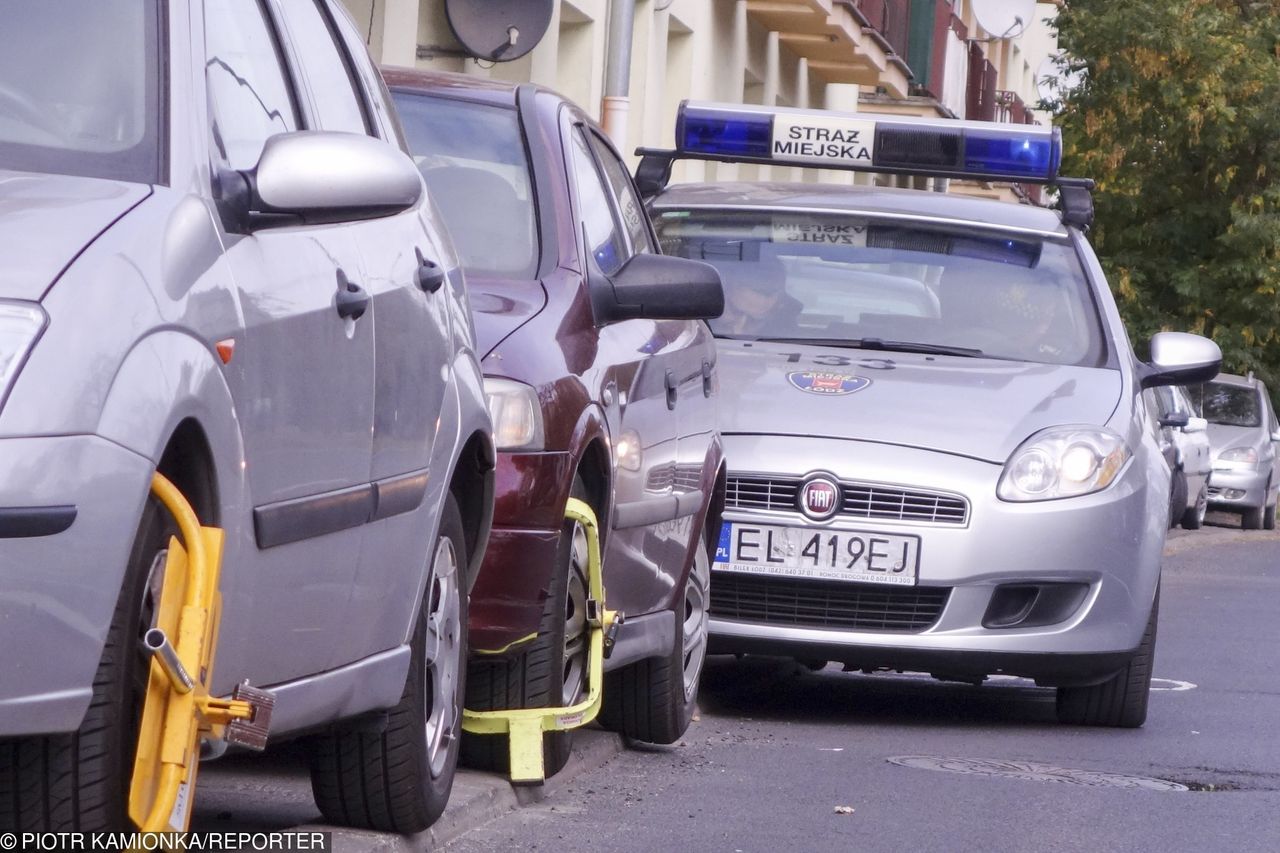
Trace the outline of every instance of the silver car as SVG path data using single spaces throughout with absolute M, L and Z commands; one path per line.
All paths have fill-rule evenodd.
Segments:
M 1211 452 L 1206 420 L 1196 414 L 1198 407 L 1190 398 L 1188 390 L 1180 386 L 1161 386 L 1144 391 L 1144 395 L 1154 410 L 1153 417 L 1159 428 L 1159 440 L 1165 448 L 1172 475 L 1170 526 L 1180 525 L 1186 529 L 1199 529 L 1204 523 L 1209 501 L 1209 477 L 1211 469 Z
M 491 508 L 493 452 L 467 301 L 452 249 L 435 217 L 358 32 L 334 0 L 71 0 L 9 5 L 0 41 L 0 471 L 0 831 L 123 829 L 146 668 L 138 639 L 151 623 L 169 522 L 147 490 L 155 470 L 190 497 L 202 522 L 225 529 L 221 634 L 212 690 L 224 696 L 243 678 L 276 694 L 273 739 L 314 731 L 312 776 L 320 809 L 330 821 L 401 831 L 421 829 L 444 809 L 457 756 L 467 594 L 486 540 Z
M 1213 460 L 1209 486 L 1209 501 L 1212 509 L 1240 512 L 1242 527 L 1246 529 L 1274 529 L 1276 525 L 1277 492 L 1280 488 L 1280 460 L 1276 452 L 1276 442 L 1280 441 L 1280 428 L 1265 385 L 1255 377 L 1221 374 L 1198 389 L 1201 410 L 1207 422 Z
M 670 186 L 656 193 L 650 208 L 664 251 L 710 262 L 722 272 L 727 310 L 711 325 L 719 340 L 723 438 L 729 475 L 723 527 L 711 576 L 711 652 L 785 654 L 810 662 L 840 661 L 853 668 L 915 670 L 966 682 L 1005 672 L 1056 687 L 1059 719 L 1082 724 L 1137 726 L 1145 722 L 1171 482 L 1140 392 L 1209 375 L 1221 359 L 1216 344 L 1195 336 L 1163 332 L 1152 340 L 1153 363 L 1137 362 L 1104 275 L 1078 221 L 1057 211 L 918 190 L 784 183 L 707 183 Z M 977 123 L 913 124 L 893 118 L 777 111 L 685 104 L 676 140 L 721 161 L 758 146 L 746 162 L 799 165 L 845 157 L 874 166 L 879 155 L 906 161 L 916 143 L 930 157 L 978 146 L 961 135 L 1020 152 L 1048 138 L 1044 130 L 1011 129 L 1009 140 Z M 698 153 L 649 153 L 638 174 L 651 192 L 674 157 Z M 805 159 L 778 158 L 779 150 L 799 150 Z M 737 149 L 716 146 L 722 132 Z

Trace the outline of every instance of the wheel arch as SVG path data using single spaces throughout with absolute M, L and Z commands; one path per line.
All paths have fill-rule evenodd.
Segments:
M 494 482 L 495 452 L 489 437 L 484 431 L 476 430 L 470 434 L 461 449 L 450 477 L 449 491 L 457 501 L 462 518 L 468 556 L 466 589 L 469 593 L 478 575 L 492 526 L 494 511 Z

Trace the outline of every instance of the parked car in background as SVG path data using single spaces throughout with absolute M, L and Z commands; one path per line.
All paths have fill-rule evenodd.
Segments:
M 362 40 L 335 0 L 69 0 L 10 5 L 0 35 L 0 294 L 0 469 L 0 831 L 123 830 L 147 668 L 139 637 L 152 627 L 171 522 L 148 492 L 153 472 L 161 472 L 189 498 L 203 524 L 224 528 L 221 629 L 212 693 L 225 697 L 241 679 L 276 693 L 272 739 L 311 731 L 312 780 L 319 809 L 330 822 L 401 832 L 421 830 L 440 814 L 450 793 L 458 749 L 468 593 L 484 549 L 491 514 L 493 450 L 466 299 L 448 238 L 426 201 L 421 176 L 399 145 L 393 114 Z
M 1280 439 L 1280 429 L 1266 386 L 1254 376 L 1220 375 L 1196 389 L 1200 410 L 1207 422 L 1213 462 L 1209 485 L 1209 502 L 1211 509 L 1239 512 L 1243 529 L 1275 529 L 1277 494 L 1280 489 L 1280 462 L 1277 458 L 1276 444 Z
M 385 69 L 414 156 L 458 248 L 475 311 L 478 343 L 498 448 L 496 518 L 490 548 L 471 600 L 472 653 L 466 707 L 476 710 L 563 706 L 577 701 L 584 692 L 587 660 L 586 542 L 580 525 L 563 518 L 568 497 L 586 499 L 601 521 L 607 607 L 625 612 L 626 620 L 609 659 L 601 723 L 638 740 L 669 743 L 684 733 L 692 715 L 706 643 L 710 546 L 719 529 L 724 490 L 720 440 L 716 430 L 717 360 L 713 339 L 703 319 L 720 315 L 723 305 L 719 275 L 706 263 L 662 256 L 627 169 L 602 132 L 580 109 L 549 91 L 456 75 Z M 507 760 L 506 738 L 467 735 L 463 759 L 482 767 L 501 768 Z M 569 733 L 545 736 L 546 770 L 554 774 L 568 759 Z
M 807 662 L 839 661 L 855 669 L 908 669 L 975 684 L 997 672 L 1027 677 L 1057 689 L 1057 714 L 1066 723 L 1132 727 L 1144 723 L 1155 646 L 1170 477 L 1140 393 L 1144 388 L 1201 381 L 1217 372 L 1222 354 L 1212 341 L 1178 332 L 1155 335 L 1150 365 L 1135 361 L 1119 312 L 1083 229 L 1092 211 L 1080 182 L 1063 181 L 1065 211 L 925 191 L 806 183 L 710 183 L 665 185 L 675 158 L 760 164 L 1056 181 L 1061 142 L 1057 129 L 685 102 L 678 113 L 675 152 L 647 151 L 637 171 L 664 251 L 725 268 L 726 313 L 711 323 L 720 350 L 723 386 L 735 404 L 721 408 L 729 491 L 711 579 L 711 652 L 785 654 Z M 838 279 L 848 299 L 815 298 Z
M 1161 446 L 1170 448 L 1166 458 L 1169 463 L 1172 477 L 1170 527 L 1180 525 L 1186 529 L 1199 529 L 1203 523 L 1208 505 L 1208 481 L 1211 468 L 1211 454 L 1206 421 L 1196 414 L 1197 410 L 1186 389 L 1180 386 L 1161 386 L 1144 391 L 1154 407 L 1153 418 L 1159 429 Z

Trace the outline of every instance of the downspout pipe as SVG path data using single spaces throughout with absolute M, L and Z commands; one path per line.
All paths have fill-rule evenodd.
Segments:
M 602 127 L 620 151 L 625 148 L 628 128 L 630 68 L 635 14 L 635 0 L 612 0 L 608 23 L 605 81 L 601 117 Z

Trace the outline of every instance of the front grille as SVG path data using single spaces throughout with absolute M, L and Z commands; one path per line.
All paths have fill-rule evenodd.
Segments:
M 703 467 L 699 465 L 669 463 L 655 467 L 649 472 L 646 482 L 646 490 L 653 492 L 661 492 L 671 490 L 680 493 L 695 491 L 701 487 L 703 471 Z
M 759 576 L 717 571 L 712 576 L 710 613 L 712 617 L 775 625 L 868 631 L 919 632 L 934 624 L 945 606 L 951 591 L 950 587 L 894 587 L 872 584 Z
M 945 524 L 964 525 L 968 520 L 969 502 L 960 495 L 850 481 L 841 481 L 842 508 L 837 517 L 907 520 Z M 753 509 L 799 512 L 797 501 L 802 480 L 798 478 L 774 477 L 755 475 L 731 475 L 727 481 L 726 508 Z

